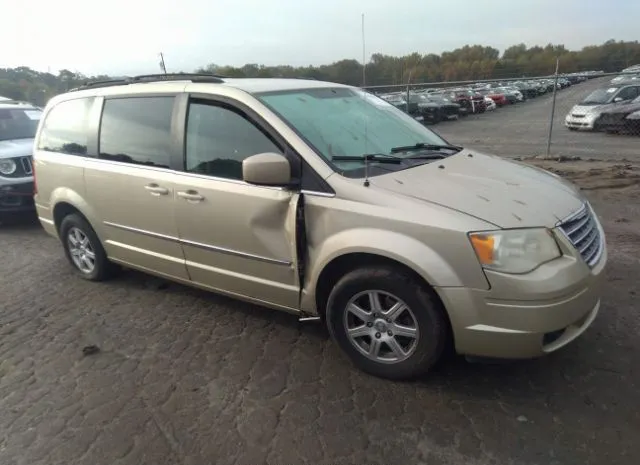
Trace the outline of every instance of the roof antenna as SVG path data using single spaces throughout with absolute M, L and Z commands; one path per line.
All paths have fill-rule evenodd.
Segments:
M 164 58 L 162 52 L 159 53 L 160 57 L 160 64 L 159 62 L 160 67 L 164 74 L 167 74 Z
M 363 12 L 362 15 L 361 27 L 362 33 L 362 84 L 363 96 L 366 100 L 367 92 L 365 88 L 366 84 L 366 65 L 365 42 L 365 16 Z M 369 179 L 369 165 L 368 167 L 369 158 L 366 154 L 368 153 L 367 144 L 368 139 L 367 130 L 367 119 L 365 115 L 364 120 L 364 143 L 365 141 L 364 162 L 365 177 L 364 186 L 368 188 L 370 184 Z

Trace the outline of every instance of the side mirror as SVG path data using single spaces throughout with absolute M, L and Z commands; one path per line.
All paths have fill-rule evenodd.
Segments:
M 623 98 L 619 97 L 615 97 L 617 98 L 614 98 L 613 102 L 616 103 L 622 102 L 623 100 Z
M 270 186 L 284 186 L 290 184 L 291 180 L 291 167 L 289 161 L 283 155 L 275 153 L 262 153 L 248 157 L 242 161 L 243 180 L 248 183 L 252 184 Z

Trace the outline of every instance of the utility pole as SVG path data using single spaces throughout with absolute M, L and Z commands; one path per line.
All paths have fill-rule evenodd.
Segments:
M 550 156 L 552 135 L 553 131 L 554 118 L 555 114 L 556 98 L 558 82 L 559 64 L 559 58 L 557 58 L 556 62 L 553 95 L 551 112 L 550 119 L 548 138 L 547 143 L 546 156 L 548 157 Z
M 165 63 L 164 59 L 163 54 L 164 53 L 160 52 L 160 64 L 159 62 L 162 71 L 163 71 L 164 74 L 167 74 Z

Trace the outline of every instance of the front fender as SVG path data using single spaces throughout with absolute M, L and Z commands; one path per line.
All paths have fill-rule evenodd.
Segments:
M 409 267 L 425 279 L 430 285 L 437 287 L 443 286 L 454 287 L 460 287 L 465 285 L 463 280 L 438 252 L 412 237 L 391 231 L 371 228 L 356 228 L 339 232 L 323 241 L 316 249 L 310 244 L 310 266 L 306 288 L 315 289 L 322 270 L 333 260 L 344 255 L 354 253 L 365 253 L 382 256 L 396 261 Z

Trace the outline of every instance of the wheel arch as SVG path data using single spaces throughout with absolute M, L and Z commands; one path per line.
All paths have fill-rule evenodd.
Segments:
M 359 230 L 357 231 L 345 231 L 327 240 L 318 250 L 316 255 L 324 258 L 320 261 L 312 259 L 311 263 L 316 262 L 314 266 L 310 266 L 304 291 L 307 296 L 304 308 L 315 311 L 320 317 L 324 316 L 328 294 L 339 278 L 348 272 L 359 267 L 384 265 L 400 268 L 408 272 L 437 296 L 436 287 L 441 286 L 463 286 L 461 279 L 444 259 L 435 251 L 416 239 L 394 232 L 382 230 Z M 383 245 L 393 245 L 393 249 L 382 249 Z
M 100 226 L 97 222 L 96 217 L 92 209 L 82 197 L 76 192 L 67 188 L 62 188 L 52 193 L 50 205 L 52 205 L 52 218 L 57 232 L 59 235 L 61 223 L 65 216 L 74 213 L 80 214 L 91 226 L 102 241 L 102 237 Z

